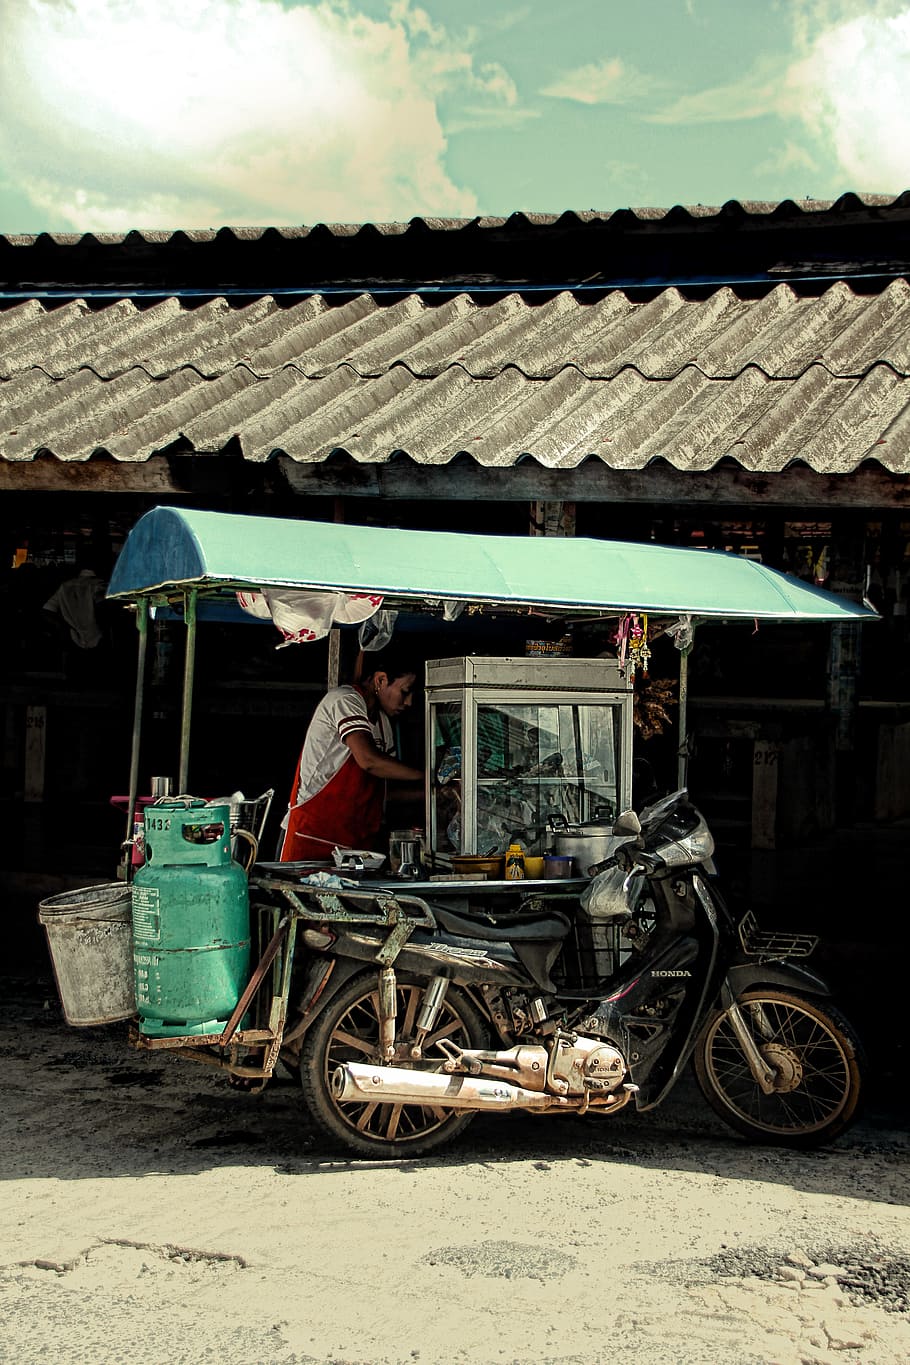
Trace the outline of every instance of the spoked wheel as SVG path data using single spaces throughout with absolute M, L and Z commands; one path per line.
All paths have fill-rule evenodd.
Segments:
M 403 1104 L 337 1100 L 332 1093 L 331 1078 L 336 1067 L 343 1062 L 379 1063 L 379 1006 L 376 973 L 364 973 L 352 979 L 332 1000 L 305 1036 L 300 1062 L 301 1083 L 310 1112 L 326 1133 L 353 1151 L 372 1157 L 401 1157 L 421 1155 L 447 1142 L 466 1126 L 474 1114 L 421 1103 Z M 408 1053 L 425 988 L 399 981 L 397 987 L 396 1055 L 391 1066 L 436 1071 L 443 1057 L 433 1043 L 442 1037 L 463 1048 L 486 1047 L 487 1035 L 483 1017 L 462 990 L 450 985 L 433 1031 L 423 1043 L 423 1061 L 415 1063 Z
M 725 1010 L 711 1016 L 697 1044 L 694 1062 L 699 1085 L 711 1106 L 727 1123 L 755 1141 L 803 1148 L 824 1144 L 845 1130 L 856 1116 L 861 1090 L 861 1048 L 849 1024 L 836 1010 L 822 1010 L 816 1004 L 788 992 L 767 988 L 743 993 L 738 1002 L 763 1059 L 777 1072 L 774 1092 L 766 1095 L 755 1079 Z

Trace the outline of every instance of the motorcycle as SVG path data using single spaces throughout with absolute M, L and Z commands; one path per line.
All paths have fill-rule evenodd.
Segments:
M 857 1116 L 864 1061 L 854 1029 L 833 1005 L 825 982 L 797 960 L 810 955 L 818 940 L 804 934 L 761 932 L 751 912 L 737 919 L 723 899 L 713 861 L 714 842 L 706 822 L 683 790 L 642 810 L 620 814 L 613 831 L 623 839 L 612 857 L 594 868 L 589 897 L 601 919 L 621 924 L 625 951 L 618 969 L 593 991 L 554 983 L 553 972 L 572 925 L 557 903 L 530 893 L 517 914 L 496 920 L 401 895 L 391 916 L 360 914 L 335 893 L 317 894 L 318 910 L 302 933 L 308 950 L 298 1018 L 285 1037 L 299 1046 L 299 1075 L 311 1115 L 330 1137 L 358 1155 L 380 1158 L 423 1155 L 456 1137 L 475 1114 L 520 1110 L 541 1114 L 611 1115 L 631 1103 L 643 1113 L 663 1103 L 691 1059 L 704 1098 L 727 1124 L 753 1141 L 799 1147 L 819 1146 L 841 1134 Z

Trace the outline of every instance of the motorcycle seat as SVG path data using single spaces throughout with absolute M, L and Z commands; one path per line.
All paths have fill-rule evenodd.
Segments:
M 439 927 L 462 937 L 498 942 L 541 942 L 565 939 L 571 927 L 571 922 L 563 913 L 555 912 L 505 917 L 492 924 L 488 919 L 477 918 L 433 905 L 433 913 Z

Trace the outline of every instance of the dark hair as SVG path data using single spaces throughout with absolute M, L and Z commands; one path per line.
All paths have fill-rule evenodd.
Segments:
M 420 677 L 420 670 L 414 660 L 407 656 L 397 646 L 389 646 L 376 652 L 364 651 L 361 674 L 361 681 L 366 681 L 379 672 L 386 673 L 390 682 L 394 681 L 398 678 L 410 674 Z

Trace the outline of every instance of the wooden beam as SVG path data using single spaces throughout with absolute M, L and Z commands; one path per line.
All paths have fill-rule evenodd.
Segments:
M 851 474 L 823 475 L 804 467 L 792 467 L 778 473 L 752 473 L 730 462 L 702 472 L 680 471 L 661 461 L 639 471 L 614 470 L 593 457 L 574 469 L 548 470 L 530 458 L 507 468 L 485 468 L 468 457 L 458 457 L 445 466 L 422 466 L 409 459 L 362 465 L 350 460 L 305 465 L 279 455 L 275 463 L 282 482 L 297 496 L 372 498 L 398 500 L 594 502 L 662 507 L 672 504 L 690 509 L 753 506 L 791 509 L 881 511 L 910 509 L 910 474 L 893 474 L 870 462 Z M 32 461 L 0 461 L 0 491 L 186 494 L 190 491 L 163 455 L 137 463 L 106 460 L 68 462 L 44 455 Z M 208 478 L 232 488 L 239 467 L 249 467 L 235 456 L 206 455 Z
M 153 455 L 148 461 L 119 463 L 111 460 L 63 461 L 45 455 L 30 461 L 0 461 L 0 491 L 29 493 L 48 492 L 175 494 L 185 491 L 172 477 L 167 458 Z
M 458 457 L 446 466 L 423 467 L 410 460 L 396 460 L 386 464 L 359 465 L 352 461 L 305 465 L 280 455 L 277 462 L 288 487 L 297 495 L 426 500 L 570 501 L 716 508 L 720 505 L 823 509 L 910 509 L 910 475 L 893 474 L 874 464 L 865 465 L 850 475 L 822 475 L 806 467 L 792 467 L 778 473 L 752 473 L 731 463 L 703 472 L 680 471 L 661 461 L 639 471 L 615 470 L 592 458 L 575 469 L 549 470 L 529 459 L 507 468 L 485 468 L 466 457 Z

